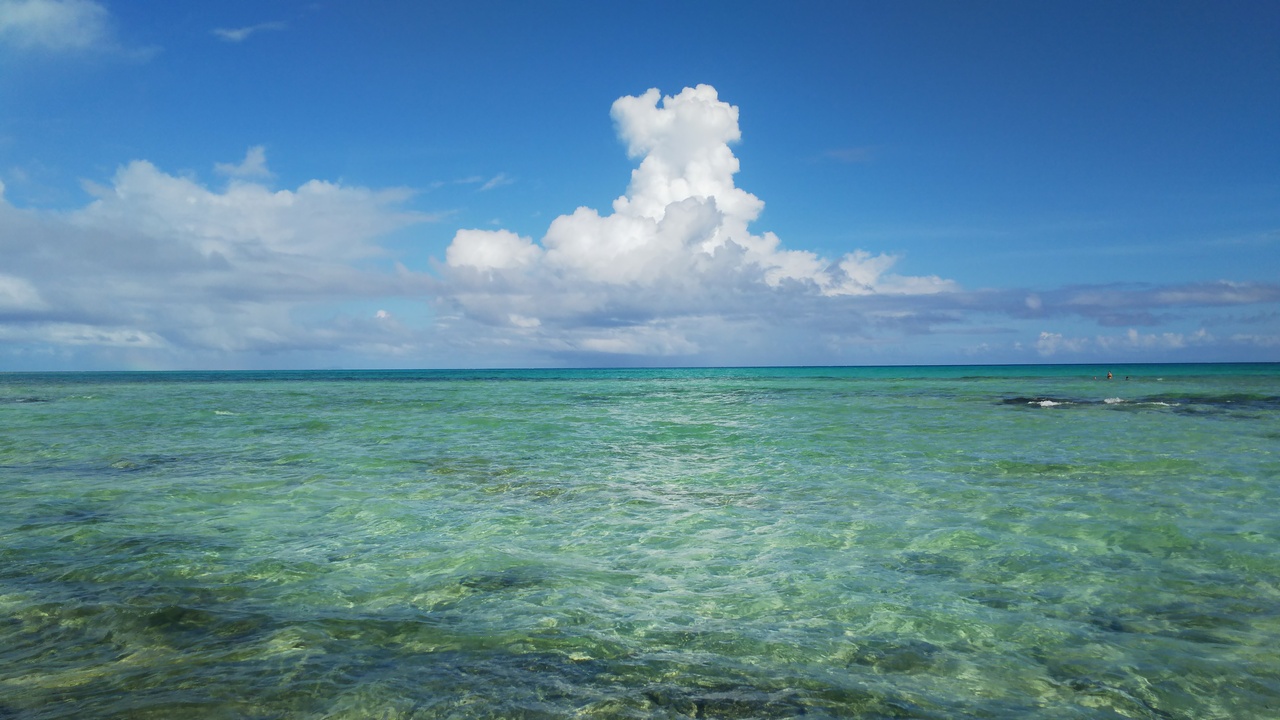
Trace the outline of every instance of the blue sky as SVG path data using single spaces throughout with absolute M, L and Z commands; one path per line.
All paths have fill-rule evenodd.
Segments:
M 1264 2 L 447 2 L 111 2 L 107 0 L 0 0 L 0 370 L 99 369 L 1280 361 L 1280 4 Z

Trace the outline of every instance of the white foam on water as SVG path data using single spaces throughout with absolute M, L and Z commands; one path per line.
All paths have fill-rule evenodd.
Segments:
M 1122 398 L 1116 397 L 1109 398 L 1105 398 L 1104 402 L 1107 404 L 1117 404 L 1125 402 Z
M 222 410 L 215 410 L 214 413 L 215 415 L 232 416 L 237 415 L 238 413 Z

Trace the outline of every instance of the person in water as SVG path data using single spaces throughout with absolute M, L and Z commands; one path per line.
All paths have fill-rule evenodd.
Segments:
M 1109 371 L 1108 370 L 1106 377 L 1107 381 L 1113 379 L 1113 374 Z

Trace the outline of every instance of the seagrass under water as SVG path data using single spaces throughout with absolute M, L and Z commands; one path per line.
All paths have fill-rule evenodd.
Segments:
M 911 718 L 1275 718 L 1280 706 L 1280 366 L 1124 366 L 1107 382 L 1104 368 L 1038 367 L 578 371 L 0 374 L 0 718 L 822 717 Z

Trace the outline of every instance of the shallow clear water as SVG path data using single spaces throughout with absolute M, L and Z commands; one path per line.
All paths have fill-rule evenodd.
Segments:
M 0 374 L 0 718 L 420 718 L 457 717 L 1276 718 L 1280 711 L 1280 365 L 1245 366 L 1126 366 L 1108 383 L 1104 368 L 1056 367 L 446 372 Z

